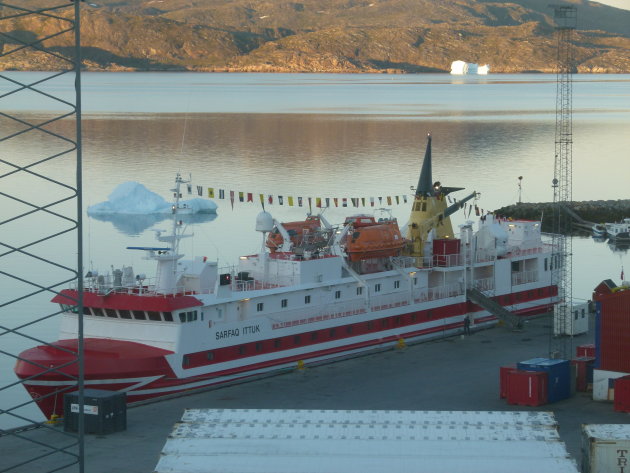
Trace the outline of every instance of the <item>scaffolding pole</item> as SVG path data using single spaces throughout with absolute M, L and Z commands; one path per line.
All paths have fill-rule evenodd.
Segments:
M 83 412 L 84 398 L 82 270 L 83 265 L 82 210 L 80 3 L 70 0 L 15 0 L 11 2 L 0 1 L 0 153 L 0 314 L 0 367 L 7 372 L 0 386 L 0 472 L 25 472 L 84 471 L 84 415 L 78 415 L 78 432 L 68 432 L 54 419 L 45 419 L 35 404 L 45 398 L 53 400 L 56 410 L 62 406 L 64 392 L 78 391 L 79 412 Z M 62 310 L 56 310 L 49 300 L 71 283 L 79 288 L 77 304 L 77 348 L 62 349 L 51 344 L 56 338 Z M 19 379 L 10 371 L 15 363 L 28 364 L 67 377 L 68 385 L 39 397 L 30 393 L 29 386 L 38 381 L 32 378 Z M 65 350 L 69 361 L 62 366 L 45 366 L 21 356 L 24 350 L 45 345 L 51 350 Z M 19 72 L 37 68 L 55 72 Z M 62 374 L 69 369 L 77 375 Z

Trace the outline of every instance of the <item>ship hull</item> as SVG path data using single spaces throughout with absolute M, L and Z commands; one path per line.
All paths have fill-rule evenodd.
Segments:
M 368 334 L 353 333 L 349 327 L 358 325 L 354 323 L 334 327 L 342 336 L 334 342 L 330 340 L 307 344 L 300 349 L 275 350 L 272 343 L 278 338 L 262 338 L 254 343 L 268 348 L 252 356 L 223 358 L 217 353 L 218 362 L 203 362 L 204 358 L 194 353 L 188 354 L 187 369 L 182 371 L 177 364 L 182 356 L 172 352 L 137 343 L 117 340 L 86 338 L 84 344 L 85 386 L 89 388 L 125 392 L 130 405 L 159 400 L 225 385 L 243 382 L 293 369 L 300 365 L 316 365 L 400 346 L 402 339 L 406 345 L 462 333 L 466 314 L 473 315 L 473 327 L 478 330 L 496 325 L 497 318 L 470 303 L 459 303 L 440 308 L 444 314 L 431 322 L 404 325 L 404 320 L 412 320 L 418 313 L 403 307 L 388 311 L 388 317 L 370 321 L 377 325 L 399 319 L 403 321 L 401 327 L 376 330 Z M 23 381 L 24 386 L 46 417 L 63 416 L 63 394 L 76 390 L 77 362 L 71 351 L 76 352 L 77 340 L 61 340 L 49 346 L 39 346 L 24 352 L 16 367 L 16 373 Z M 531 301 L 518 311 L 524 317 L 548 312 L 551 308 L 550 299 Z M 302 334 L 304 339 L 312 333 L 311 329 Z M 233 353 L 235 347 L 225 347 Z

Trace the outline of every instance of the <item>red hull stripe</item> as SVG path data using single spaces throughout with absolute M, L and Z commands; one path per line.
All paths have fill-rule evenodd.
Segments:
M 316 346 L 322 343 L 392 330 L 398 330 L 402 338 L 408 337 L 412 326 L 424 323 L 435 323 L 440 320 L 456 317 L 463 317 L 465 314 L 485 311 L 472 303 L 459 303 L 433 309 L 406 313 L 382 318 L 370 321 L 359 322 L 323 329 L 314 330 L 236 345 L 185 354 L 182 360 L 182 368 L 188 369 L 217 364 L 235 360 L 309 346 Z M 548 311 L 551 304 L 547 303 L 539 306 L 519 310 L 515 313 L 524 316 L 529 316 Z M 438 331 L 442 330 L 443 325 L 438 325 L 433 329 L 425 329 Z
M 203 305 L 201 301 L 195 297 L 190 295 L 180 295 L 130 294 L 112 293 L 107 295 L 84 291 L 84 306 L 88 307 L 145 311 L 168 312 L 185 308 L 201 306 Z M 53 298 L 51 302 L 70 305 L 77 305 L 78 295 L 78 291 L 65 289 Z

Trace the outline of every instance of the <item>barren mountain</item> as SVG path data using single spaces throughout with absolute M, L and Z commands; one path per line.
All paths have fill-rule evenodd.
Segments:
M 402 72 L 447 71 L 455 59 L 491 65 L 491 72 L 554 72 L 557 48 L 552 10 L 548 0 L 515 0 L 511 2 L 477 0 L 107 0 L 83 4 L 82 29 L 83 57 L 87 68 L 93 70 L 177 70 L 301 72 Z M 570 0 L 578 9 L 578 26 L 573 38 L 576 69 L 580 72 L 630 72 L 630 12 L 582 0 Z M 24 17 L 0 21 L 0 47 L 5 53 L 19 46 L 21 41 L 52 34 L 64 27 L 59 20 Z M 54 69 L 62 66 L 61 60 L 49 57 L 35 50 L 26 49 L 0 58 L 0 69 Z M 71 39 L 64 35 L 44 42 L 58 51 L 66 52 Z M 42 0 L 22 0 L 24 6 L 41 4 Z

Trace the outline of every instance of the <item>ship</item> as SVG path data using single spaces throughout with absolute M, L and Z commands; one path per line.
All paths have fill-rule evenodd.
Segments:
M 464 188 L 446 187 L 432 180 L 431 139 L 429 135 L 417 187 L 413 190 L 409 222 L 401 229 L 395 218 L 361 214 L 348 216 L 342 224 L 333 225 L 321 214 L 284 224 L 264 210 L 256 217 L 255 229 L 261 236 L 260 253 L 243 255 L 234 266 L 222 267 L 205 257 L 185 258 L 178 248 L 185 231 L 178 218 L 180 187 L 186 183 L 179 174 L 175 180 L 172 229 L 156 232 L 157 246 L 127 248 L 141 252 L 157 266 L 153 280 L 127 266 L 102 275 L 91 270 L 73 286 L 59 291 L 51 301 L 60 306 L 61 324 L 59 339 L 51 344 L 36 346 L 21 353 L 14 371 L 46 417 L 63 416 L 63 394 L 77 390 L 79 311 L 82 315 L 84 383 L 87 388 L 124 392 L 129 405 L 153 401 L 354 356 L 495 326 L 501 320 L 516 326 L 525 317 L 550 312 L 558 301 L 558 290 L 552 279 L 552 247 L 537 221 L 503 219 L 489 213 L 460 225 L 456 235 L 449 217 L 479 195 L 474 192 L 457 201 L 448 195 Z

